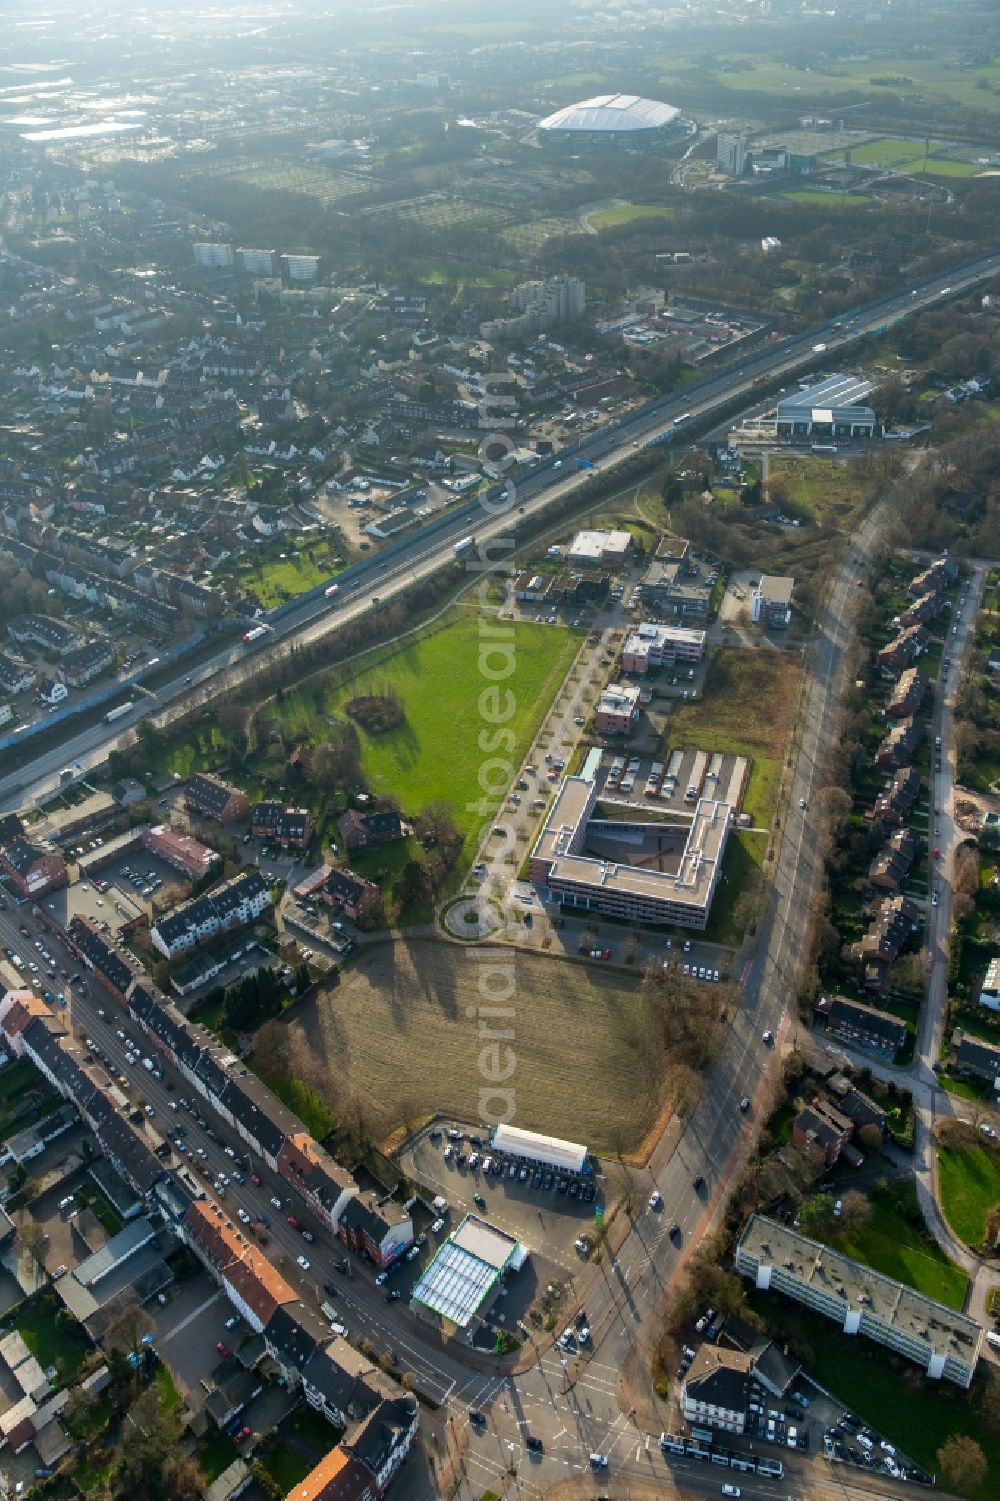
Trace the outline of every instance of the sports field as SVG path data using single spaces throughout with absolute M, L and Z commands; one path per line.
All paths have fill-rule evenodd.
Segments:
M 983 169 L 973 161 L 964 159 L 965 154 L 949 155 L 945 153 L 950 149 L 940 143 L 932 143 L 925 166 L 923 142 L 913 139 L 882 137 L 850 148 L 851 160 L 855 165 L 888 167 L 902 173 L 919 174 L 926 171 L 927 175 L 958 178 L 975 176 Z M 842 160 L 845 153 L 838 150 L 826 154 L 829 161 Z
M 668 1084 L 656 1062 L 652 1027 L 637 982 L 571 961 L 520 954 L 508 949 L 469 948 L 420 939 L 380 944 L 364 951 L 334 989 L 318 991 L 290 1025 L 301 1029 L 311 1052 L 359 1105 L 376 1135 L 383 1140 L 401 1122 L 440 1109 L 474 1121 L 480 1114 L 482 1040 L 477 1007 L 500 1004 L 513 1012 L 504 1022 L 515 1066 L 510 1081 L 519 1125 L 587 1143 L 595 1149 L 613 1150 L 637 1144 L 651 1127 Z M 344 1109 L 343 1097 L 333 1099 L 338 1113 Z
M 600 231 L 615 228 L 643 219 L 669 219 L 674 211 L 667 206 L 626 202 L 618 202 L 605 208 L 596 210 L 587 216 L 587 222 L 593 229 Z

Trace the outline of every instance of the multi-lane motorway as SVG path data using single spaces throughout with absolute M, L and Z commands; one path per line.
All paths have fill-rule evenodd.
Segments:
M 583 498 L 593 474 L 613 468 L 642 447 L 663 441 L 683 442 L 689 427 L 703 427 L 707 419 L 720 417 L 743 398 L 758 397 L 760 383 L 771 384 L 821 361 L 827 368 L 842 362 L 856 339 L 876 332 L 900 319 L 990 278 L 1000 265 L 1000 253 L 994 250 L 806 332 L 747 356 L 736 369 L 727 369 L 688 387 L 683 395 L 660 398 L 565 450 L 562 455 L 514 475 L 504 502 L 498 489 L 456 507 L 445 516 L 345 572 L 337 601 L 332 603 L 315 591 L 274 621 L 267 643 L 253 648 L 226 646 L 190 674 L 183 666 L 150 697 L 141 698 L 134 717 L 110 726 L 100 722 L 67 737 L 59 747 L 23 764 L 0 779 L 0 806 L 10 806 L 42 794 L 56 783 L 61 768 L 78 761 L 85 770 L 99 763 L 139 716 L 177 713 L 193 703 L 210 700 L 222 687 L 254 674 L 257 658 L 317 639 L 340 624 L 370 610 L 375 596 L 383 603 L 442 566 L 453 553 L 455 541 L 471 533 L 478 540 L 515 535 L 520 516 L 530 518 L 579 490 Z M 581 458 L 591 467 L 581 471 L 576 464 Z

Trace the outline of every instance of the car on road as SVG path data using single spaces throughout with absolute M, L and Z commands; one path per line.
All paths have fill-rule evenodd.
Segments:
M 807 802 L 805 798 L 799 798 L 799 808 L 805 810 L 807 807 Z
M 486 1199 L 478 1192 L 473 1195 L 473 1202 L 480 1208 L 486 1208 Z
M 525 1437 L 525 1445 L 528 1451 L 534 1453 L 540 1453 L 544 1452 L 544 1446 L 541 1439 L 531 1435 Z
M 297 1263 L 302 1270 L 307 1271 L 310 1269 L 310 1261 L 303 1255 L 299 1255 L 296 1259 Z
M 375 1286 L 382 1286 L 387 1282 L 389 1274 L 388 1271 L 381 1271 L 375 1278 Z
M 251 1173 L 249 1176 L 249 1182 L 255 1186 L 261 1186 L 262 1180 L 256 1173 Z
M 748 1097 L 745 1096 L 741 1098 L 739 1106 L 741 1113 L 747 1113 L 750 1108 L 750 1101 Z
M 761 1037 L 766 1046 L 771 1047 L 774 1045 L 774 1036 L 772 1030 L 766 1030 Z
M 731 1483 L 725 1483 L 722 1487 L 722 1495 L 734 1498 L 741 1498 L 741 1488 Z
M 699 1193 L 702 1191 L 705 1185 L 705 1180 L 703 1175 L 698 1174 L 692 1181 L 692 1185 L 694 1190 Z
M 393 1289 L 385 1294 L 385 1301 L 387 1304 L 396 1302 L 400 1300 L 401 1296 L 400 1291 Z
M 229 1356 L 230 1352 L 223 1342 L 220 1341 L 216 1343 L 216 1350 L 220 1357 L 225 1358 Z
M 282 1209 L 282 1199 L 276 1196 L 272 1196 L 270 1200 L 271 1205 L 278 1209 Z M 181 1101 L 182 1105 L 185 1102 Z
M 671 1225 L 668 1233 L 671 1240 L 676 1240 L 680 1238 L 681 1234 L 681 1228 L 679 1223 L 675 1221 Z
M 648 1205 L 651 1210 L 658 1210 L 662 1207 L 663 1201 L 662 1196 L 659 1190 L 655 1190 L 649 1195 Z

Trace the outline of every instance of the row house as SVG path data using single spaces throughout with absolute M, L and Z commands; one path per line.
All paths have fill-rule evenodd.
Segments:
M 340 870 L 331 870 L 325 879 L 319 894 L 322 900 L 354 921 L 363 922 L 378 910 L 381 899 L 379 887 L 350 871 Z
M 413 1242 L 413 1226 L 409 1214 L 393 1200 L 381 1199 L 372 1193 L 364 1195 L 357 1194 L 347 1202 L 341 1214 L 338 1229 L 339 1237 L 356 1252 L 367 1257 L 379 1268 L 387 1267 L 397 1260 Z
M 192 881 L 202 880 L 216 866 L 221 862 L 221 856 L 214 850 L 182 832 L 165 825 L 144 828 L 139 832 L 143 847 Z
M 912 665 L 927 648 L 930 642 L 930 635 L 923 625 L 915 625 L 901 630 L 897 636 L 878 651 L 876 660 L 881 670 L 885 672 L 898 673 Z
M 823 994 L 814 1005 L 815 1018 L 824 1024 L 834 1036 L 854 1047 L 878 1054 L 892 1062 L 906 1041 L 907 1031 L 905 1023 L 892 1015 L 860 1002 L 841 996 Z
M 960 1029 L 956 1029 L 952 1036 L 952 1047 L 955 1057 L 955 1070 L 965 1077 L 977 1079 L 1000 1093 L 1000 1048 L 974 1037 L 969 1037 Z
M 250 833 L 252 837 L 266 839 L 285 848 L 305 849 L 308 845 L 314 829 L 314 821 L 308 809 L 286 808 L 281 802 L 263 801 L 252 808 L 250 818 Z
M 391 810 L 368 813 L 362 813 L 354 809 L 349 809 L 339 819 L 339 829 L 346 849 L 350 851 L 381 846 L 400 840 L 408 834 L 409 830 L 398 811 Z
M 279 1175 L 296 1188 L 319 1219 L 333 1232 L 338 1232 L 341 1216 L 348 1203 L 359 1191 L 352 1175 L 337 1162 L 305 1132 L 296 1132 L 283 1140 L 277 1159 Z
M 919 625 L 926 626 L 941 614 L 944 604 L 944 598 L 940 593 L 930 592 L 916 599 L 902 611 L 899 618 L 901 626 L 908 627 Z
M 916 904 L 905 896 L 899 894 L 884 901 L 856 948 L 856 956 L 864 967 L 864 982 L 869 989 L 883 989 L 887 982 L 889 966 L 897 959 L 905 943 L 919 930 L 920 914 Z
M 920 669 L 913 667 L 905 670 L 900 676 L 891 692 L 887 708 L 888 714 L 894 718 L 911 717 L 917 713 L 925 697 L 929 687 L 929 679 Z
M 68 883 L 66 864 L 61 854 L 31 842 L 23 837 L 17 837 L 0 852 L 0 875 L 6 878 L 10 886 L 21 898 L 38 900 L 50 892 L 65 887 Z
M 253 870 L 240 874 L 211 893 L 181 906 L 158 920 L 151 930 L 153 945 L 168 959 L 173 959 L 218 935 L 246 926 L 259 919 L 272 903 L 271 891 L 259 872 Z
M 16 617 L 7 624 L 9 637 L 20 644 L 34 644 L 63 658 L 77 647 L 78 639 L 74 631 L 59 621 L 40 614 L 27 614 Z
M 246 818 L 250 808 L 249 800 L 244 792 L 207 773 L 198 773 L 190 779 L 185 790 L 185 805 L 188 811 L 207 819 L 212 819 L 225 824 Z
M 113 647 L 108 640 L 89 642 L 73 651 L 63 658 L 59 669 L 60 675 L 65 682 L 76 688 L 85 686 L 113 665 L 114 655 Z
M 878 796 L 872 807 L 865 815 L 869 821 L 879 821 L 897 828 L 905 824 L 922 790 L 923 780 L 917 768 L 910 766 L 897 771 L 889 784 Z
M 838 1162 L 853 1133 L 853 1121 L 825 1099 L 818 1097 L 800 1111 L 792 1125 L 792 1142 L 795 1147 L 805 1152 L 817 1166 L 829 1170 Z
M 895 830 L 872 861 L 868 875 L 869 884 L 877 889 L 896 894 L 913 865 L 918 849 L 919 843 L 917 835 L 909 827 Z
M 126 1005 L 131 986 L 142 974 L 141 966 L 133 956 L 107 940 L 92 919 L 82 914 L 74 914 L 67 930 L 67 942 L 75 955 L 112 993 L 121 1005 Z
M 37 675 L 34 669 L 22 660 L 0 651 L 0 691 L 12 697 L 30 690 L 34 685 Z
M 229 1220 L 223 1208 L 212 1200 L 202 1199 L 191 1204 L 181 1225 L 182 1239 L 220 1285 L 229 1301 L 255 1334 L 262 1334 L 280 1308 L 299 1304 L 299 1295 L 263 1253 L 257 1243 Z
M 944 555 L 912 578 L 907 591 L 909 596 L 915 599 L 931 593 L 939 592 L 955 582 L 959 572 L 957 564 L 948 555 Z
M 894 726 L 884 737 L 875 754 L 875 765 L 882 770 L 894 770 L 910 764 L 924 738 L 925 731 L 922 721 L 914 718 L 906 720 Z

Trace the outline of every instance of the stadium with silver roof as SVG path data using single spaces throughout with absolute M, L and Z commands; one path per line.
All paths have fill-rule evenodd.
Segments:
M 620 145 L 631 147 L 654 145 L 677 136 L 684 129 L 679 110 L 670 104 L 629 94 L 600 95 L 566 106 L 542 120 L 538 127 L 539 140 L 544 143 L 576 149 L 586 145 L 605 147 Z

